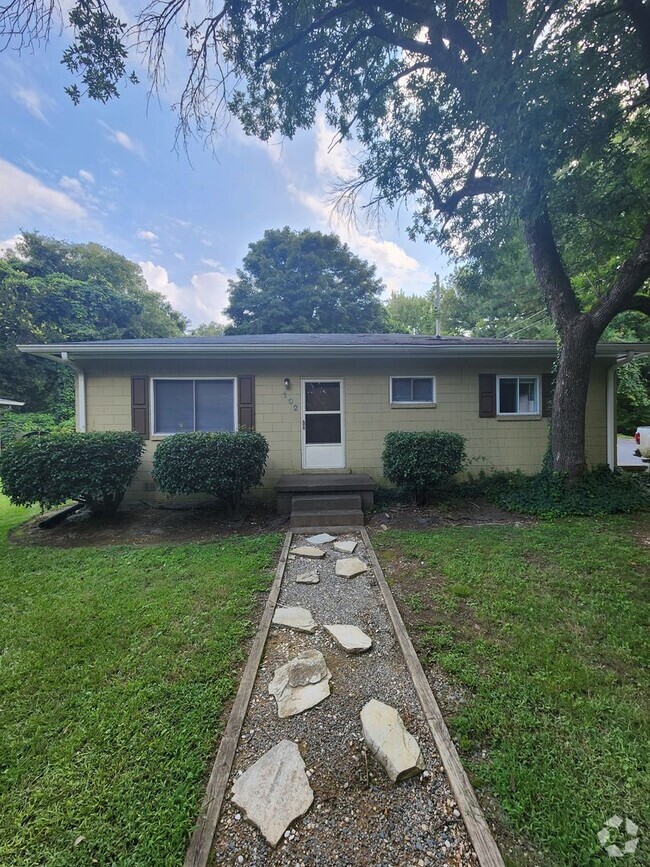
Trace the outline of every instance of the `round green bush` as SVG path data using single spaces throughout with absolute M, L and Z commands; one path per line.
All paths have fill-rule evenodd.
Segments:
M 231 514 L 239 508 L 243 495 L 253 487 L 261 484 L 268 454 L 267 440 L 259 433 L 247 431 L 213 433 L 205 432 L 173 434 L 160 442 L 153 456 L 153 476 L 161 491 L 170 494 L 192 494 L 203 493 L 217 498 Z
M 466 460 L 464 448 L 466 440 L 459 434 L 440 431 L 412 432 L 397 431 L 388 433 L 385 438 L 382 457 L 384 474 L 387 479 L 396 485 L 402 495 L 422 504 L 428 501 L 433 490 L 462 470 Z
M 15 505 L 40 504 L 42 509 L 50 508 L 70 500 L 82 501 L 94 514 L 113 514 L 118 508 L 140 464 L 144 444 L 140 435 L 133 432 L 102 432 L 84 433 L 71 432 L 28 435 L 8 445 L 0 454 L 0 478 L 4 492 Z

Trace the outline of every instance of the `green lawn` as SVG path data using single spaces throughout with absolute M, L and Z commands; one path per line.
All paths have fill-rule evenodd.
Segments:
M 469 699 L 448 722 L 488 812 L 500 821 L 502 829 L 544 853 L 544 863 L 560 866 L 613 863 L 598 845 L 597 832 L 614 812 L 631 818 L 643 829 L 637 854 L 623 863 L 650 863 L 650 799 L 648 627 L 649 547 L 633 536 L 634 518 L 612 517 L 598 519 L 573 519 L 516 527 L 458 528 L 415 533 L 391 532 L 376 534 L 373 540 L 423 661 L 440 665 L 449 680 L 465 685 Z
M 198 811 L 202 789 L 218 740 L 224 703 L 234 690 L 245 639 L 253 630 L 249 618 L 261 591 L 268 589 L 280 537 L 236 537 L 218 544 L 62 550 L 8 546 L 6 532 L 32 513 L 0 500 L 0 865 L 114 865 L 140 867 L 179 864 Z

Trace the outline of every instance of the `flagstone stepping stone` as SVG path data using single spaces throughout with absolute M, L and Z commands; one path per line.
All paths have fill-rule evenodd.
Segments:
M 290 554 L 304 557 L 317 559 L 325 557 L 326 552 L 319 548 L 311 546 L 299 546 L 290 550 Z
M 358 542 L 353 540 L 347 541 L 339 541 L 334 544 L 334 549 L 340 552 L 349 554 L 353 553 L 357 546 Z
M 406 729 L 398 711 L 394 708 L 375 699 L 371 699 L 361 710 L 361 719 L 364 738 L 373 755 L 384 767 L 391 781 L 395 783 L 419 773 L 425 768 L 424 761 L 419 745 L 416 740 Z
M 337 576 L 352 578 L 369 570 L 367 564 L 357 557 L 352 558 L 341 558 L 336 561 L 335 571 Z
M 316 571 L 310 571 L 299 575 L 295 578 L 296 583 L 307 584 L 316 584 L 320 582 L 320 577 Z
M 272 847 L 276 847 L 291 822 L 305 814 L 313 802 L 314 794 L 306 774 L 306 768 L 297 744 L 289 740 L 283 740 L 272 748 L 235 780 L 233 787 L 233 802 L 245 812 L 246 818 L 258 828 Z
M 317 545 L 332 542 L 339 538 L 328 533 L 321 533 L 310 537 L 306 541 L 312 545 Z
M 301 607 L 296 606 L 294 607 L 279 607 L 275 610 L 272 621 L 273 625 L 282 626 L 294 629 L 301 632 L 314 633 L 318 627 L 309 610 Z
M 363 653 L 372 647 L 372 639 L 360 629 L 353 625 L 336 624 L 332 625 L 325 625 L 324 628 L 334 639 L 337 644 L 345 651 L 351 654 Z
M 303 652 L 275 671 L 273 679 L 269 685 L 268 692 L 276 698 L 279 718 L 288 718 L 317 705 L 330 695 L 329 681 L 332 675 L 328 668 L 323 654 L 319 650 L 311 649 Z

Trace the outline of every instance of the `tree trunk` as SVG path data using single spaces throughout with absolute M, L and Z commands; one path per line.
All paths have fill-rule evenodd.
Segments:
M 585 428 L 587 393 L 598 336 L 590 317 L 582 314 L 565 328 L 558 363 L 552 410 L 551 433 L 552 466 L 555 471 L 566 473 L 571 480 L 581 477 L 586 467 L 585 446 Z

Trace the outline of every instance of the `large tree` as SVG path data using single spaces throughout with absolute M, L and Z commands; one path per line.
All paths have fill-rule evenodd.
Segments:
M 45 361 L 18 353 L 16 344 L 128 338 L 177 336 L 183 333 L 186 321 L 162 296 L 148 290 L 139 266 L 112 251 L 96 244 L 71 244 L 34 233 L 24 233 L 15 248 L 0 259 L 0 395 L 24 401 L 26 411 L 49 411 L 58 418 L 70 414 L 73 404 L 70 372 Z
M 355 255 L 336 235 L 306 230 L 298 232 L 286 227 L 280 230 L 267 230 L 259 241 L 252 243 L 235 280 L 229 283 L 229 305 L 223 313 L 234 322 L 225 333 L 233 334 L 309 332 L 332 333 L 376 332 L 385 330 L 386 318 L 378 297 L 385 287 L 375 274 L 375 268 Z
M 647 0 L 315 0 L 223 0 L 193 16 L 189 0 L 163 0 L 143 6 L 133 41 L 148 48 L 153 79 L 161 80 L 168 36 L 176 24 L 187 40 L 188 82 L 179 104 L 181 127 L 215 132 L 220 108 L 227 107 L 239 117 L 246 131 L 265 139 L 277 132 L 289 136 L 313 123 L 320 105 L 342 139 L 354 132 L 365 148 L 354 192 L 370 184 L 374 203 L 412 199 L 414 232 L 467 251 L 476 237 L 497 232 L 501 223 L 519 215 L 538 286 L 560 339 L 552 423 L 553 467 L 576 477 L 585 465 L 584 428 L 587 387 L 597 341 L 615 316 L 633 307 L 650 311 L 650 300 L 643 290 L 650 275 L 650 178 L 641 168 L 649 149 L 650 9 Z M 128 36 L 115 17 L 107 13 L 109 0 L 80 0 L 70 14 L 77 36 L 65 59 L 82 84 L 70 90 L 77 100 L 83 90 L 102 101 L 113 96 L 127 72 Z M 615 238 L 616 253 L 588 303 L 581 303 L 576 292 L 572 239 L 578 236 L 590 246 L 595 259 L 602 239 Z M 54 5 L 50 0 L 14 0 L 4 7 L 4 34 L 21 39 L 47 28 Z M 621 208 L 635 198 L 645 204 L 641 222 L 619 234 Z

